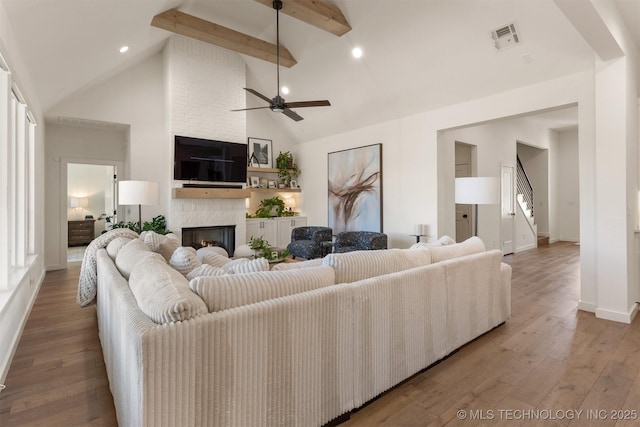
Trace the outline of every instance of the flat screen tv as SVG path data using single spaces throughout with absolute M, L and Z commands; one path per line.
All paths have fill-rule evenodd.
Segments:
M 180 136 L 175 135 L 174 169 L 174 179 L 178 180 L 233 183 L 246 183 L 247 175 L 247 165 L 248 151 L 247 144 Z

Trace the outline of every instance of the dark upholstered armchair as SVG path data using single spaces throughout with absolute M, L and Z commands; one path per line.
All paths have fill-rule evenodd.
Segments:
M 332 229 L 328 227 L 316 226 L 307 226 L 303 227 L 294 228 L 291 233 L 291 243 L 286 247 L 294 258 L 299 257 L 307 259 L 320 258 L 326 254 L 326 249 L 330 247 L 330 243 L 332 240 Z
M 363 231 L 348 231 L 339 233 L 337 236 L 333 246 L 334 252 L 340 253 L 361 250 L 370 250 L 387 249 L 387 235 L 383 233 Z

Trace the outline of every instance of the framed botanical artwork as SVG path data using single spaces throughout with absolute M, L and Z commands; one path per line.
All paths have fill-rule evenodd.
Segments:
M 250 184 L 252 188 L 258 188 L 259 186 L 259 179 L 261 179 L 257 176 L 251 176 L 250 179 Z
M 382 232 L 382 144 L 374 144 L 366 146 L 334 152 L 328 154 L 328 224 L 333 230 L 334 234 L 344 231 L 369 231 Z
M 273 189 L 277 188 L 276 183 L 275 181 L 271 180 L 269 180 L 268 183 L 268 188 Z
M 249 166 L 254 167 L 272 168 L 273 163 L 272 160 L 272 141 L 270 140 L 250 137 L 248 138 L 249 152 Z
M 297 189 L 298 187 L 297 181 L 295 180 L 291 180 L 290 183 L 290 188 L 293 189 Z

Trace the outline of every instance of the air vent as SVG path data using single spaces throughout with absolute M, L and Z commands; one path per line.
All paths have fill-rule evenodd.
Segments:
M 491 35 L 494 42 L 494 45 L 497 51 L 501 51 L 509 48 L 521 43 L 521 39 L 515 22 L 506 25 L 498 28 L 492 31 Z

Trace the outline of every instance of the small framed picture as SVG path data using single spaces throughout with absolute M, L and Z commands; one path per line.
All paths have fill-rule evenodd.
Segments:
M 268 182 L 268 188 L 273 189 L 277 188 L 276 183 L 276 182 L 271 180 L 269 181 Z
M 248 138 L 249 158 L 249 165 L 252 167 L 257 167 L 272 168 L 272 141 L 270 140 L 250 137 Z
M 299 188 L 298 187 L 297 181 L 295 180 L 291 180 L 290 183 L 290 188 L 295 189 Z
M 283 189 L 285 188 L 285 184 L 281 183 L 279 185 L 278 183 L 278 188 Z
M 259 186 L 259 177 L 257 176 L 251 176 L 250 179 L 251 187 L 254 188 L 258 188 Z
M 277 259 L 278 257 L 278 252 L 274 251 L 271 254 L 272 259 Z

